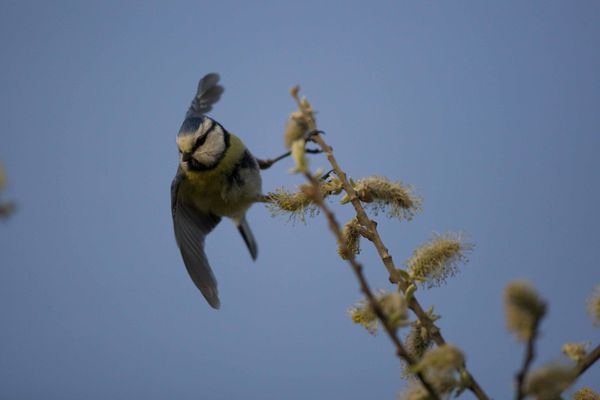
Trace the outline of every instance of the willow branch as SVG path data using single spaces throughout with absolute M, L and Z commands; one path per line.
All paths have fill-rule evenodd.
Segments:
M 368 229 L 369 233 L 367 237 L 373 244 L 376 249 L 381 260 L 388 272 L 389 279 L 391 283 L 397 283 L 400 289 L 405 292 L 408 287 L 408 283 L 401 278 L 396 269 L 393 259 L 378 232 L 376 222 L 371 220 L 368 216 L 357 194 L 342 168 L 341 168 L 333 154 L 333 150 L 324 140 L 321 134 L 317 133 L 311 137 L 311 140 L 317 144 L 325 154 L 336 175 L 342 184 L 343 189 L 348 195 L 350 201 L 355 210 L 359 222 Z M 437 345 L 444 345 L 446 342 L 440 331 L 420 305 L 417 299 L 413 296 L 409 304 L 410 308 L 421 322 L 430 332 Z M 489 400 L 489 398 L 469 371 L 463 366 L 463 373 L 468 379 L 468 389 L 480 400 Z M 306 115 L 304 109 L 298 96 L 297 90 L 292 89 L 291 93 L 298 105 L 299 109 L 304 113 L 307 118 L 309 131 L 318 132 L 313 115 Z
M 323 139 L 321 135 L 315 135 L 312 139 L 322 149 L 336 174 L 343 186 L 344 190 L 348 195 L 351 203 L 356 211 L 358 220 L 370 233 L 366 236 L 374 245 L 384 265 L 388 272 L 390 282 L 398 284 L 401 290 L 405 291 L 408 287 L 408 283 L 402 280 L 396 271 L 393 259 L 378 232 L 376 223 L 369 218 L 356 193 L 353 187 L 350 183 L 346 175 L 339 165 L 333 154 L 332 149 Z M 439 329 L 431 320 L 428 315 L 423 309 L 417 299 L 413 296 L 409 304 L 410 308 L 424 325 L 427 327 L 437 345 L 444 345 L 446 342 Z M 464 371 L 469 380 L 469 384 L 468 388 L 481 400 L 488 400 L 489 398 L 469 371 L 465 367 Z
M 537 318 L 534 323 L 532 328 L 532 332 L 530 336 L 527 341 L 525 355 L 522 366 L 520 370 L 516 376 L 517 383 L 515 396 L 516 400 L 520 400 L 525 397 L 524 388 L 524 382 L 528 372 L 535 357 L 535 342 L 537 338 L 538 334 L 538 329 L 540 318 Z
M 362 271 L 363 267 L 356 260 L 353 254 L 348 251 L 347 260 L 359 282 L 361 292 L 364 294 L 371 308 L 383 327 L 385 331 L 395 347 L 397 356 L 403 360 L 411 367 L 415 367 L 415 361 L 407 351 L 397 335 L 396 330 L 390 323 L 386 317 L 368 284 Z M 318 180 L 309 172 L 305 172 L 304 175 L 311 184 L 314 191 L 312 194 L 313 200 L 322 211 L 327 218 L 329 227 L 337 239 L 338 243 L 343 243 L 343 236 L 341 227 L 335 216 L 329 207 L 325 204 L 322 193 L 320 192 Z M 432 399 L 438 400 L 440 399 L 432 385 L 427 381 L 421 372 L 416 372 L 415 374 L 423 386 L 428 392 Z
M 594 349 L 581 360 L 579 362 L 576 367 L 577 376 L 581 376 L 587 369 L 600 359 L 600 345 L 597 345 Z

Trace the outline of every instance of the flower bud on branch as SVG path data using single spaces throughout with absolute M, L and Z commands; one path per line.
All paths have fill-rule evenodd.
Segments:
M 390 325 L 395 329 L 409 325 L 408 316 L 408 308 L 404 297 L 398 292 L 388 292 L 382 291 L 376 296 L 376 300 Z M 373 308 L 367 299 L 363 299 L 354 307 L 348 311 L 351 318 L 354 323 L 359 324 L 366 328 L 372 334 L 376 334 L 378 329 L 378 320 Z
M 422 199 L 414 195 L 411 187 L 405 186 L 399 182 L 392 182 L 388 178 L 379 176 L 372 176 L 358 180 L 353 186 L 358 197 L 362 202 L 367 203 L 369 208 L 376 214 L 387 210 L 387 216 L 401 219 L 410 220 L 421 207 Z M 341 203 L 344 204 L 350 201 L 347 195 L 342 198 Z
M 360 252 L 360 244 L 361 228 L 360 224 L 356 218 L 352 218 L 350 221 L 345 224 L 342 231 L 343 240 L 344 241 L 338 244 L 338 253 L 342 259 L 347 260 L 352 256 L 357 256 Z
M 299 186 L 298 191 L 296 192 L 287 191 L 282 188 L 277 188 L 275 192 L 268 193 L 265 198 L 268 208 L 273 216 L 289 214 L 289 221 L 299 220 L 305 223 L 306 215 L 315 216 L 318 212 L 318 207 L 314 202 L 313 196 L 306 191 L 312 185 L 304 184 Z M 329 178 L 328 180 L 319 180 L 319 190 L 324 197 L 339 194 L 341 190 L 341 182 L 336 178 Z
M 572 399 L 573 400 L 600 400 L 600 394 L 596 393 L 595 391 L 588 387 L 586 387 L 579 390 L 573 394 Z
M 287 149 L 291 148 L 293 143 L 298 140 L 305 138 L 306 134 L 308 130 L 308 123 L 303 113 L 299 111 L 293 111 L 289 116 L 284 133 L 284 144 Z
M 507 327 L 509 331 L 513 332 L 519 340 L 526 341 L 530 340 L 534 334 L 540 319 L 546 314 L 546 304 L 528 283 L 521 281 L 511 282 L 506 288 L 504 297 Z
M 460 389 L 461 383 L 460 371 L 465 362 L 463 352 L 455 346 L 448 344 L 444 345 L 434 348 L 426 352 L 419 362 L 411 369 L 414 372 L 420 372 L 426 377 L 427 381 L 431 383 L 439 394 L 449 394 L 456 389 Z M 409 399 L 413 398 L 418 399 L 428 399 L 419 389 L 419 385 L 412 384 L 409 388 L 403 398 Z M 409 394 L 414 397 L 408 397 Z
M 447 233 L 443 235 L 435 235 L 430 242 L 421 246 L 414 251 L 413 256 L 406 262 L 410 278 L 418 282 L 422 282 L 425 287 L 430 288 L 435 286 L 439 286 L 446 281 L 447 278 L 455 275 L 458 271 L 459 264 L 467 262 L 465 252 L 470 251 L 473 245 L 464 243 L 458 234 Z
M 595 326 L 596 325 L 600 325 L 600 284 L 593 289 L 592 294 L 588 300 L 587 304 L 588 306 L 588 312 L 590 315 Z
M 572 361 L 578 362 L 583 359 L 586 355 L 589 348 L 589 343 L 567 343 L 563 345 L 561 349 L 563 353 L 569 357 Z
M 533 396 L 538 399 L 556 399 L 560 398 L 560 394 L 565 390 L 573 383 L 577 376 L 573 367 L 568 365 L 557 363 L 549 363 L 538 368 L 530 372 L 527 376 L 525 382 L 525 393 Z

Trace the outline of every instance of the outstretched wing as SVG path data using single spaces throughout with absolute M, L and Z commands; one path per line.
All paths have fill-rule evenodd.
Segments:
M 217 310 L 220 306 L 216 281 L 204 251 L 204 243 L 206 235 L 218 224 L 221 218 L 209 213 L 201 213 L 178 197 L 180 186 L 185 177 L 178 172 L 172 183 L 171 189 L 172 211 L 174 225 L 175 237 L 187 270 L 192 280 L 211 306 Z
M 186 114 L 186 118 L 200 117 L 210 111 L 214 103 L 218 102 L 225 89 L 218 83 L 220 78 L 218 74 L 214 73 L 209 73 L 200 80 L 198 84 L 197 92 Z

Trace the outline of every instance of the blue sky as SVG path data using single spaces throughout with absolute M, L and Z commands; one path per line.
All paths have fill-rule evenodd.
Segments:
M 523 350 L 505 330 L 501 298 L 504 285 L 515 278 L 529 279 L 550 302 L 548 318 L 543 322 L 537 363 L 560 358 L 560 346 L 567 341 L 599 340 L 585 311 L 585 300 L 600 279 L 599 265 L 600 99 L 600 4 L 591 1 L 565 2 L 312 2 L 3 2 L 0 18 L 0 118 L 0 157 L 10 178 L 6 197 L 18 202 L 18 213 L 0 225 L 0 397 L 15 399 L 199 399 L 393 398 L 404 385 L 391 344 L 383 335 L 373 337 L 349 321 L 345 311 L 361 297 L 349 268 L 336 255 L 334 242 L 322 217 L 292 226 L 257 204 L 248 216 L 259 244 L 259 259 L 253 263 L 234 226 L 225 220 L 207 240 L 207 251 L 220 285 L 222 310 L 212 311 L 188 278 L 172 234 L 169 187 L 177 165 L 175 136 L 201 75 L 217 70 L 227 91 L 211 115 L 243 140 L 257 157 L 273 157 L 283 151 L 282 129 L 293 104 L 287 90 L 297 82 L 319 112 L 318 120 L 344 169 L 355 178 L 378 173 L 413 185 L 424 200 L 423 210 L 411 223 L 380 219 L 381 234 L 398 264 L 434 232 L 462 231 L 475 246 L 467 266 L 443 288 L 417 292 L 423 306 L 435 305 L 445 338 L 465 349 L 468 365 L 485 389 L 497 399 L 511 396 L 512 375 L 521 362 Z M 373 249 L 365 244 L 360 259 L 374 288 L 390 288 Z M 288 175 L 289 160 L 263 173 L 264 190 L 301 183 L 300 177 Z M 598 366 L 582 378 L 581 385 L 600 381 Z M 335 206 L 342 221 L 352 214 L 347 207 Z M 327 167 L 324 157 L 315 157 L 311 165 Z

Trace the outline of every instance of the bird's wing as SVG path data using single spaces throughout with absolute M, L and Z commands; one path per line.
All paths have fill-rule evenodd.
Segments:
M 209 73 L 200 80 L 198 84 L 197 92 L 186 114 L 186 118 L 195 117 L 199 117 L 205 114 L 211 110 L 213 105 L 218 102 L 225 89 L 218 83 L 220 78 L 218 74 L 214 73 Z
M 192 280 L 212 307 L 218 309 L 220 304 L 217 287 L 217 283 L 211 269 L 204 250 L 204 245 L 205 237 L 219 222 L 221 218 L 212 214 L 199 212 L 178 197 L 178 192 L 184 176 L 178 173 L 172 183 L 171 192 L 173 221 L 176 241 L 181 252 L 184 263 Z

